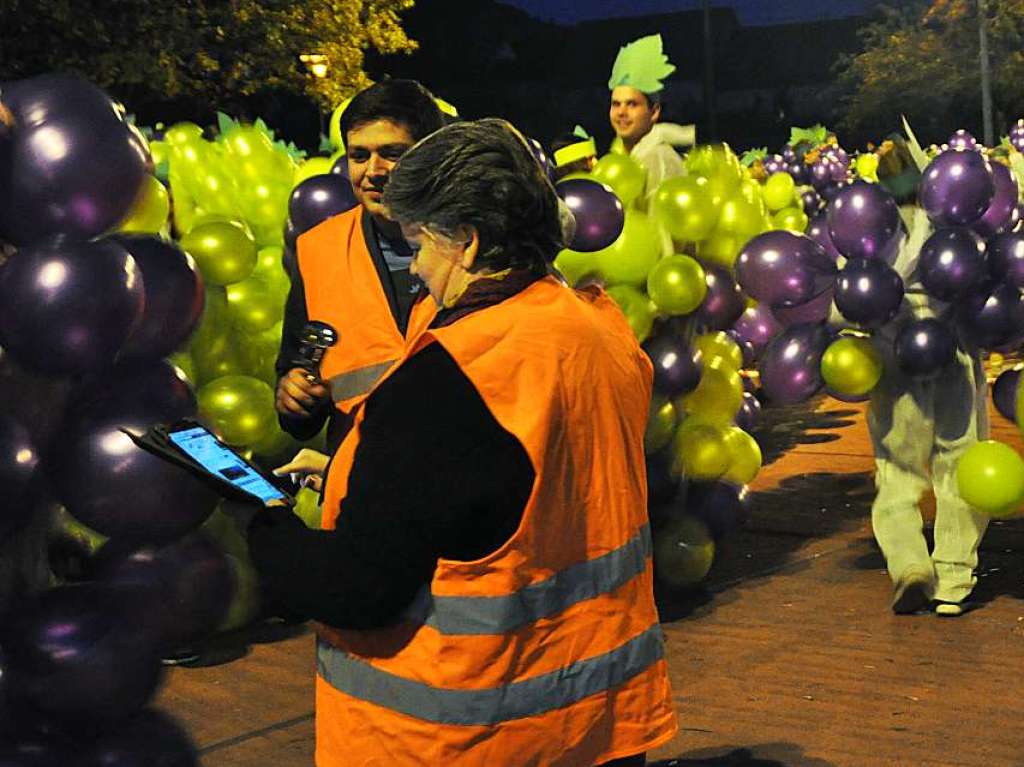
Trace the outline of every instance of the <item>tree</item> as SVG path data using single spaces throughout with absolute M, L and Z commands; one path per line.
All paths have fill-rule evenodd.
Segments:
M 410 52 L 417 45 L 404 34 L 399 14 L 413 6 L 413 0 L 192 0 L 187 3 L 156 3 L 145 0 L 110 0 L 90 3 L 79 0 L 0 0 L 0 81 L 53 71 L 77 72 L 111 91 L 133 108 L 170 99 L 187 99 L 213 108 L 236 109 L 252 94 L 272 88 L 306 93 L 328 109 L 370 82 L 363 70 L 364 53 L 370 48 L 382 53 Z M 299 60 L 300 53 L 326 55 L 327 77 L 316 78 Z
M 899 116 L 904 113 L 922 140 L 941 142 L 956 129 L 963 127 L 981 136 L 978 16 L 978 0 L 911 0 L 897 5 L 880 7 L 875 20 L 861 28 L 862 52 L 841 58 L 837 64 L 839 83 L 844 92 L 842 103 L 845 114 L 839 126 L 862 137 L 874 139 L 899 128 Z M 1024 0 L 985 0 L 997 132 L 1024 110 Z

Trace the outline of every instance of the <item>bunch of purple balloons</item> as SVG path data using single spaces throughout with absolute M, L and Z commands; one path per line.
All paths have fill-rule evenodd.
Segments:
M 0 270 L 0 481 L 0 536 L 15 538 L 57 502 L 83 524 L 109 537 L 108 570 L 85 583 L 70 583 L 23 595 L 13 607 L 0 592 L 0 608 L 7 611 L 0 633 L 0 763 L 9 764 L 78 763 L 61 753 L 66 747 L 89 763 L 120 764 L 133 753 L 137 763 L 154 763 L 154 753 L 173 754 L 181 765 L 196 764 L 195 750 L 178 726 L 159 715 L 142 712 L 161 678 L 160 656 L 181 643 L 212 632 L 224 617 L 235 587 L 227 560 L 208 540 L 190 537 L 220 502 L 217 494 L 192 475 L 137 448 L 123 430 L 139 434 L 153 426 L 196 415 L 196 398 L 179 370 L 162 359 L 186 342 L 204 310 L 204 287 L 193 260 L 174 244 L 152 236 L 107 234 L 128 215 L 152 167 L 147 143 L 107 94 L 89 82 L 71 76 L 49 75 L 5 84 L 0 92 L 0 240 L 16 248 Z

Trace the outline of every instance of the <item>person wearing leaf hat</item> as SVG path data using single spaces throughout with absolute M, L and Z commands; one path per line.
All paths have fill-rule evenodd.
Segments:
M 552 157 L 555 167 L 556 178 L 561 179 L 571 174 L 578 173 L 587 173 L 592 170 L 597 160 L 596 142 L 586 131 L 582 126 L 576 125 L 572 132 L 560 135 L 551 142 Z
M 663 80 L 676 70 L 664 53 L 661 34 L 641 38 L 620 48 L 608 84 L 611 93 L 609 115 L 611 125 L 616 135 L 610 148 L 611 153 L 627 154 L 640 163 L 647 172 L 647 195 L 652 194 L 665 179 L 685 175 L 685 167 L 676 147 L 692 146 L 695 142 L 695 129 L 693 125 L 681 125 L 661 122 Z

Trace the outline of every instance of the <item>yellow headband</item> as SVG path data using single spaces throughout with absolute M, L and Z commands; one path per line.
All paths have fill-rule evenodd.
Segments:
M 588 157 L 597 155 L 596 144 L 593 138 L 588 139 L 563 147 L 555 151 L 553 155 L 556 167 L 561 168 L 574 162 Z

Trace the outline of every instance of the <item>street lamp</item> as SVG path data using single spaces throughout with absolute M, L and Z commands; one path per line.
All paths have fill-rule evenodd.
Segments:
M 300 54 L 299 59 L 307 68 L 313 76 L 319 79 L 326 77 L 328 69 L 328 59 L 326 55 L 322 54 Z
M 993 146 L 994 142 L 990 64 L 987 31 L 987 13 L 986 0 L 977 0 L 977 7 L 979 34 L 979 49 L 981 80 L 984 142 L 985 146 Z
M 299 55 L 299 59 L 306 67 L 309 72 L 317 79 L 322 79 L 326 77 L 328 70 L 328 58 L 325 54 L 309 53 L 304 53 Z M 326 128 L 324 116 L 322 109 L 318 106 L 317 108 L 319 123 L 319 131 L 322 139 Z

